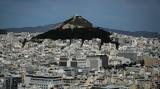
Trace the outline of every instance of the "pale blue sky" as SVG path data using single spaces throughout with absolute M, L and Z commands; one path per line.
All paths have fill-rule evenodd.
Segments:
M 75 14 L 77 14 L 83 16 L 93 23 L 96 26 L 106 27 L 116 29 L 134 31 L 144 30 L 147 31 L 155 31 L 160 32 L 160 0 L 0 0 L 0 28 L 20 27 L 35 26 L 43 25 L 52 24 L 59 22 L 61 22 Z

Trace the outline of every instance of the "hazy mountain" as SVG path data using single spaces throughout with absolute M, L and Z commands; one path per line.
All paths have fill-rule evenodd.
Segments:
M 51 29 L 57 28 L 55 27 L 61 24 L 59 23 L 55 24 L 51 24 L 42 26 L 30 27 L 16 28 L 7 28 L 2 30 L 4 30 L 8 32 L 45 32 Z
M 156 32 L 140 31 L 133 31 L 135 32 L 121 30 L 111 29 L 105 28 L 101 28 L 104 29 L 106 31 L 113 32 L 121 34 L 133 36 L 137 37 L 141 37 L 142 36 L 148 38 L 160 38 L 160 33 Z

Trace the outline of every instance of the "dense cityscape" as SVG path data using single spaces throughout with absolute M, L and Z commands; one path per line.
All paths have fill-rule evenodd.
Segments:
M 41 39 L 37 41 L 31 39 L 42 33 L 33 33 L 25 32 L 17 33 L 9 32 L 6 34 L 0 34 L 0 89 L 160 89 L 160 39 L 156 38 L 135 37 L 121 34 L 113 33 L 109 37 L 115 42 L 119 43 L 118 49 L 113 42 L 103 43 L 102 45 L 102 39 L 98 38 L 94 38 L 90 40 L 74 39 L 59 39 L 55 40 L 46 38 L 47 39 Z M 82 19 L 82 17 L 76 16 L 71 19 L 70 23 L 66 22 L 58 27 L 64 30 L 70 28 L 88 28 L 89 22 L 85 21 L 77 20 L 82 22 L 80 24 L 76 21 L 76 17 Z M 71 22 L 77 22 L 76 25 Z

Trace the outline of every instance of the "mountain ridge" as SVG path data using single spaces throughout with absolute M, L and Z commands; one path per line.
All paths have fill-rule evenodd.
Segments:
M 160 33 L 159 32 L 155 32 L 143 31 L 131 31 L 133 32 L 129 31 L 121 30 L 114 29 L 102 28 L 103 29 L 110 32 L 114 32 L 120 34 L 131 36 L 137 37 L 141 37 L 152 38 L 160 38 Z
M 57 23 L 55 24 L 51 24 L 40 26 L 27 27 L 13 28 L 6 28 L 1 30 L 4 30 L 8 32 L 44 32 L 57 27 L 57 26 L 61 24 L 62 23 Z

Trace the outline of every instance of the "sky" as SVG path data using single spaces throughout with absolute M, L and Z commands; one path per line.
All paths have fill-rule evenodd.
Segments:
M 0 28 L 15 28 L 24 27 L 39 26 L 58 23 L 64 21 L 64 20 L 69 18 L 75 14 L 81 15 L 82 16 L 92 22 L 94 26 L 104 27 L 109 28 L 122 30 L 133 31 L 149 31 L 160 32 L 160 0 L 0 0 Z

